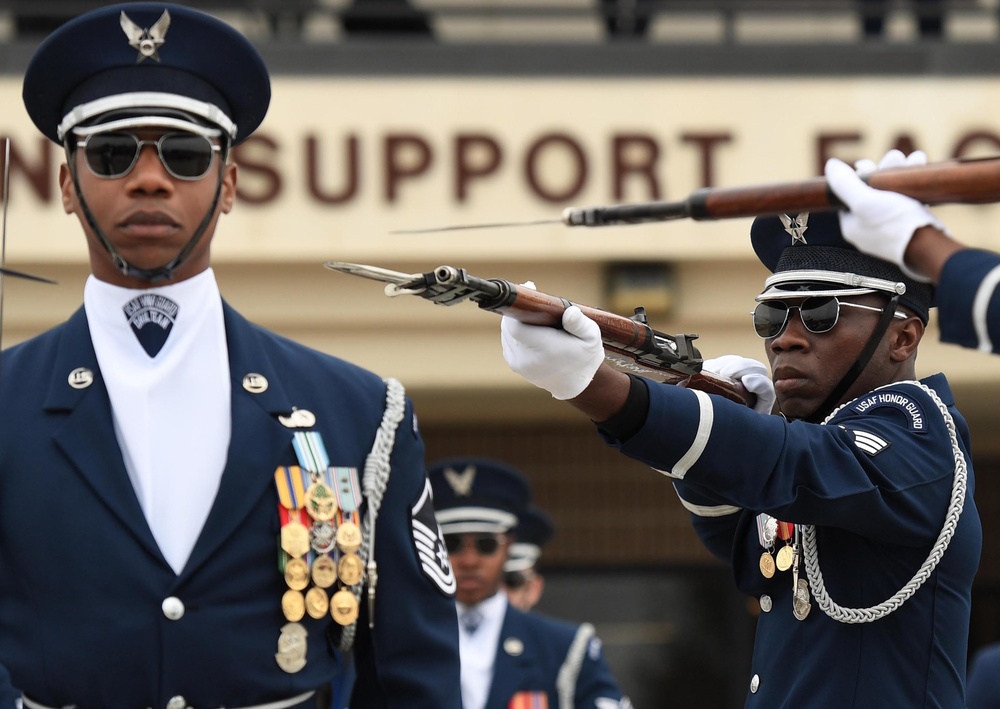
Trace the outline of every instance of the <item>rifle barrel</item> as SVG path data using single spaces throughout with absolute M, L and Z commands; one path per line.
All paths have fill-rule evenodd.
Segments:
M 651 202 L 564 210 L 562 217 L 567 226 L 602 226 L 651 222 L 690 218 L 697 220 L 711 220 L 814 211 L 826 211 L 843 207 L 842 202 L 832 193 L 824 177 L 815 177 L 800 181 L 730 188 L 704 188 L 694 192 L 681 202 Z M 879 170 L 865 177 L 866 182 L 874 188 L 901 193 L 929 205 L 953 203 L 962 204 L 986 204 L 1000 201 L 1000 158 L 957 159 L 924 165 Z

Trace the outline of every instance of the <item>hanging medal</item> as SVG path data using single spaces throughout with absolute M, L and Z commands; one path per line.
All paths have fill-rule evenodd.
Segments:
M 775 572 L 775 562 L 772 554 L 777 531 L 777 520 L 766 513 L 757 514 L 756 520 L 759 539 L 760 543 L 764 550 L 760 557 L 759 564 L 760 571 L 764 577 L 769 579 L 773 577 Z
M 786 571 L 792 567 L 794 556 L 794 551 L 792 547 L 792 540 L 795 530 L 795 525 L 787 522 L 778 521 L 776 532 L 777 537 L 786 543 L 777 553 L 775 557 L 776 568 L 781 571 Z
M 796 526 L 795 533 L 795 540 L 793 546 L 793 614 L 796 619 L 802 621 L 807 617 L 811 609 L 810 597 L 807 580 L 799 577 L 799 569 L 801 561 L 800 530 Z
M 363 542 L 359 509 L 361 500 L 360 488 L 357 469 L 345 467 L 333 467 L 331 472 L 335 480 L 335 492 L 339 509 L 338 513 L 336 543 L 341 555 L 337 564 L 337 574 L 341 587 L 331 598 L 330 611 L 332 617 L 338 624 L 346 626 L 354 622 L 359 614 L 359 603 L 351 587 L 361 582 L 364 575 L 364 567 L 357 553 Z
M 305 497 L 305 490 L 301 469 L 297 466 L 279 466 L 275 471 L 274 477 L 279 499 L 279 514 L 281 518 L 280 546 L 290 557 L 300 558 L 306 555 L 310 546 L 308 529 L 302 522 L 301 508 Z

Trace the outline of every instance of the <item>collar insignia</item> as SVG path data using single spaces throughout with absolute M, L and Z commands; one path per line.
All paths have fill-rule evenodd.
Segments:
M 464 497 L 470 496 L 472 492 L 472 487 L 476 473 L 476 467 L 471 465 L 466 467 L 462 473 L 458 473 L 454 469 L 446 468 L 443 473 L 445 479 L 457 496 Z
M 137 64 L 149 58 L 159 63 L 158 48 L 165 43 L 165 36 L 170 24 L 170 14 L 165 9 L 160 18 L 149 28 L 141 28 L 136 24 L 122 11 L 120 17 L 120 24 L 132 47 L 138 50 Z
M 783 225 L 786 232 L 792 236 L 792 246 L 799 242 L 806 246 L 808 243 L 803 235 L 807 229 L 807 224 L 809 212 L 799 214 L 794 217 L 791 217 L 785 214 L 778 214 L 779 218 Z

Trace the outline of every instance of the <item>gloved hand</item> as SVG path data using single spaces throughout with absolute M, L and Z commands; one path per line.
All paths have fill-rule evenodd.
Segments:
M 599 327 L 594 321 L 585 316 L 577 306 L 571 306 L 564 311 L 562 318 L 563 330 L 549 327 L 526 324 L 505 315 L 501 321 L 501 341 L 504 359 L 513 371 L 533 384 L 550 392 L 555 399 L 563 400 L 575 398 L 588 386 L 604 359 L 604 351 Z
M 845 239 L 862 251 L 896 264 L 909 276 L 919 281 L 930 282 L 927 278 L 908 269 L 904 262 L 904 252 L 917 228 L 930 225 L 947 233 L 946 229 L 926 207 L 919 202 L 902 194 L 874 189 L 865 184 L 854 170 L 841 160 L 832 157 L 825 165 L 825 175 L 830 188 L 851 211 L 839 213 L 840 226 Z M 898 160 L 887 155 L 883 160 Z
M 747 390 L 756 395 L 756 401 L 753 407 L 758 413 L 770 414 L 774 405 L 776 398 L 774 387 L 769 375 L 768 368 L 761 362 L 748 358 L 735 355 L 724 355 L 717 358 L 705 360 L 702 369 L 732 380 L 740 381 Z
M 923 165 L 927 165 L 927 156 L 923 151 L 917 150 L 905 156 L 899 149 L 891 149 L 882 157 L 877 165 L 871 159 L 862 159 L 855 162 L 854 166 L 857 173 L 862 176 L 866 176 L 878 170 L 901 167 Z

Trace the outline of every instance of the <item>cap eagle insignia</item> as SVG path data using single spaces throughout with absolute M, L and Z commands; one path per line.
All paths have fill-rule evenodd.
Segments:
M 165 43 L 165 36 L 170 24 L 170 14 L 165 9 L 160 18 L 149 28 L 141 28 L 135 23 L 122 11 L 120 17 L 120 24 L 132 47 L 138 50 L 137 64 L 149 58 L 159 63 L 158 48 Z
M 457 496 L 464 497 L 470 496 L 472 492 L 472 488 L 476 472 L 476 467 L 471 465 L 466 467 L 464 471 L 460 473 L 450 468 L 446 468 L 443 473 L 445 480 L 453 490 Z
M 785 214 L 778 214 L 779 218 L 786 232 L 791 235 L 793 247 L 798 241 L 807 246 L 808 243 L 803 235 L 807 229 L 807 225 L 809 212 L 799 214 L 794 217 L 791 217 Z

